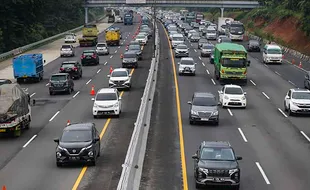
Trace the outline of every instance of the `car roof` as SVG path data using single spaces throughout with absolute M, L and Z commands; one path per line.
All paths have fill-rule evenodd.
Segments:
M 270 48 L 281 49 L 278 45 L 272 44 L 267 44 L 266 47 L 268 50 Z
M 294 89 L 289 89 L 293 92 L 310 92 L 308 89 L 292 88 Z
M 227 147 L 231 148 L 231 146 L 229 142 L 227 141 L 203 141 L 201 144 L 202 147 Z
M 113 93 L 117 92 L 117 90 L 113 88 L 101 88 L 100 91 L 99 89 L 97 93 Z
M 194 61 L 194 59 L 190 57 L 183 57 L 182 56 L 181 61 L 184 60 Z
M 194 97 L 216 97 L 210 92 L 195 92 L 194 95 Z
M 74 123 L 76 124 L 71 124 L 68 126 L 63 129 L 65 130 L 91 130 L 93 125 L 95 124 L 91 123 Z
M 236 88 L 243 88 L 241 86 L 232 84 L 228 84 L 226 85 L 225 86 L 225 87 Z

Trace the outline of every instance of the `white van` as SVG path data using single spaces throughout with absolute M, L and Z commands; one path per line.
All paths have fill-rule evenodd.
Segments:
M 277 63 L 282 64 L 283 54 L 282 50 L 278 45 L 272 44 L 266 44 L 263 50 L 263 62 L 266 63 Z
M 171 41 L 172 49 L 176 47 L 178 46 L 176 45 L 183 44 L 184 44 L 184 40 L 185 42 L 184 37 L 182 34 L 173 34 L 172 37 Z
M 209 40 L 213 39 L 211 40 L 216 40 L 217 36 L 217 33 L 215 28 L 211 26 L 210 25 L 207 29 L 206 34 L 206 38 Z

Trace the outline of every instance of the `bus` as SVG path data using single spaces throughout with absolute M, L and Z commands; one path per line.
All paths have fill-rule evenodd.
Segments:
M 240 41 L 243 41 L 244 34 L 245 32 L 245 28 L 243 24 L 244 23 L 242 23 L 238 21 L 232 21 L 228 26 L 227 30 L 229 38 L 233 41 L 233 40 L 238 41 L 236 40 Z
M 196 23 L 200 23 L 200 21 L 204 19 L 204 14 L 200 13 L 196 13 Z

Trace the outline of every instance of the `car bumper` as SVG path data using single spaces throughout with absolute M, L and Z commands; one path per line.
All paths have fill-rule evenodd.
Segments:
M 300 108 L 296 106 L 291 104 L 290 107 L 291 112 L 297 114 L 310 114 L 310 108 Z
M 107 108 L 93 107 L 93 115 L 96 116 L 114 115 L 119 115 L 120 111 L 119 107 L 114 107 L 116 108 L 110 107 L 112 108 Z
M 70 56 L 74 55 L 73 52 L 61 52 L 60 55 L 63 56 Z
M 207 39 L 210 39 L 215 40 L 216 38 L 216 36 L 206 36 Z
M 98 55 L 105 55 L 109 53 L 107 50 L 98 50 L 96 51 Z
M 180 57 L 188 57 L 189 55 L 189 53 L 187 52 L 175 52 L 175 56 Z
M 87 60 L 82 60 L 81 64 L 83 65 L 92 64 L 96 64 L 97 62 L 97 60 L 93 59 L 89 59 Z
M 0 125 L 0 134 L 3 133 L 10 133 L 15 131 L 20 130 L 21 126 L 22 125 L 18 124 L 8 127 L 3 128 L 5 127 L 1 127 L 1 123 Z
M 282 63 L 282 59 L 267 59 L 266 62 L 269 63 Z
M 207 178 L 200 181 L 196 180 L 196 183 L 202 186 L 236 186 L 240 185 L 240 182 L 237 182 L 233 180 L 229 177 L 207 177 Z M 221 181 L 217 180 L 215 179 L 221 179 Z
M 128 62 L 124 63 L 123 61 L 122 66 L 123 67 L 135 67 L 139 64 L 136 62 Z
M 195 73 L 195 69 L 187 70 L 183 69 L 179 69 L 178 73 L 179 71 L 179 74 L 194 74 Z
M 260 47 L 249 47 L 248 49 L 251 51 L 260 51 Z
M 86 163 L 94 161 L 95 157 L 94 153 L 92 150 L 92 155 L 89 155 L 88 152 L 84 154 L 78 155 L 70 155 L 60 152 L 61 156 L 57 155 L 57 152 L 56 155 L 56 162 L 61 164 L 78 163 Z
M 77 41 L 75 40 L 65 40 L 65 43 L 75 43 Z
M 198 122 L 213 123 L 218 122 L 219 120 L 219 116 L 217 115 L 212 116 L 208 118 L 202 118 L 196 115 L 190 115 L 189 120 L 190 118 L 190 121 Z
M 126 89 L 130 88 L 131 86 L 131 84 L 129 83 L 116 84 L 114 83 L 109 83 L 109 87 L 111 88 Z
M 198 42 L 200 40 L 198 39 L 190 39 L 191 42 Z
M 64 92 L 69 91 L 70 87 L 68 86 L 66 87 L 49 87 L 49 91 L 56 92 Z
M 247 103 L 245 100 L 236 101 L 228 100 L 223 100 L 223 106 L 230 107 L 246 107 Z

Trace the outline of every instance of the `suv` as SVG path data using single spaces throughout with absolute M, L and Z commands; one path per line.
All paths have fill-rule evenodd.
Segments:
M 139 45 L 129 45 L 127 50 L 125 51 L 135 51 L 137 56 L 138 56 L 138 59 L 141 60 L 142 60 L 142 55 L 141 46 Z
M 82 76 L 82 65 L 77 61 L 66 61 L 64 62 L 63 62 L 60 68 L 60 73 L 69 73 L 72 78 L 77 79 L 81 78 Z
M 72 56 L 72 58 L 75 54 L 75 49 L 72 45 L 66 44 L 64 46 L 63 44 L 60 50 L 60 57 L 68 56 Z
M 96 53 L 99 55 L 108 55 L 109 53 L 109 49 L 106 43 L 97 43 L 96 48 Z
M 72 33 L 73 34 L 67 34 L 65 37 L 64 42 L 67 43 L 76 43 L 76 34 Z
M 306 89 L 290 89 L 285 97 L 284 102 L 284 107 L 285 111 L 287 111 L 290 116 L 294 114 L 310 114 L 310 91 Z
M 193 58 L 187 57 L 183 57 L 185 58 L 181 58 L 180 62 L 178 62 L 179 67 L 178 71 L 179 69 L 179 75 L 186 74 L 190 74 L 195 75 L 196 65 L 197 63 L 194 62 Z
M 124 88 L 129 90 L 131 87 L 131 75 L 127 69 L 121 68 L 117 68 L 119 69 L 114 69 L 111 74 L 112 75 L 108 75 L 109 79 L 109 87 L 114 88 Z
M 241 86 L 237 85 L 229 84 L 231 85 L 224 85 L 221 90 L 221 91 L 217 92 L 219 93 L 219 101 L 223 108 L 228 107 L 239 107 L 246 108 L 247 102 L 246 96 L 246 92 L 244 92 Z
M 305 77 L 304 82 L 304 86 L 306 89 L 310 89 L 310 71 L 307 71 Z
M 125 52 L 122 59 L 123 59 L 122 62 L 122 66 L 123 68 L 128 67 L 132 67 L 137 68 L 138 66 L 138 57 L 136 53 L 136 51 L 129 51 Z
M 99 57 L 95 50 L 84 50 L 81 56 L 81 62 L 84 67 L 84 65 L 93 64 L 98 65 L 99 63 Z
M 198 33 L 192 33 L 192 36 L 191 34 L 189 38 L 190 42 L 198 42 L 200 39 L 200 34 Z
M 181 57 L 188 57 L 189 55 L 189 48 L 184 44 L 180 44 L 176 46 L 175 51 L 175 56 L 176 58 Z
M 203 46 L 201 48 L 201 57 L 207 57 L 211 56 L 211 53 L 214 49 L 215 48 L 213 44 L 209 43 L 210 44 L 203 44 Z
M 261 51 L 260 46 L 260 42 L 257 40 L 249 40 L 248 44 L 247 45 L 247 51 L 249 52 L 253 51 L 257 51 L 260 52 Z
M 206 92 L 195 92 L 192 97 L 192 100 L 187 103 L 190 104 L 189 120 L 191 125 L 196 123 L 194 122 L 211 122 L 218 126 L 219 122 L 219 117 L 218 104 L 215 97 L 212 93 Z
M 74 90 L 74 83 L 72 79 L 68 73 L 57 73 L 59 74 L 54 74 L 50 77 L 49 86 L 49 94 L 54 96 L 55 92 L 68 92 L 70 95 Z
M 96 128 L 94 123 L 78 123 L 76 124 L 70 124 L 64 129 L 60 139 L 57 138 L 53 141 L 57 143 L 56 152 L 56 162 L 57 168 L 67 163 L 74 162 L 82 162 L 91 163 L 91 165 L 96 165 L 96 161 L 100 154 L 100 138 L 99 133 Z
M 195 184 L 197 189 L 203 186 L 214 185 L 223 186 L 230 186 L 235 188 L 233 189 L 239 190 L 240 182 L 240 170 L 238 160 L 242 160 L 242 157 L 235 156 L 235 153 L 229 142 L 213 141 L 203 141 L 196 152 L 192 157 L 194 160 L 194 172 Z
M 113 88 L 102 88 L 97 92 L 96 97 L 92 100 L 94 100 L 93 109 L 93 117 L 96 118 L 99 116 L 110 115 L 116 115 L 118 118 L 121 112 L 121 98 L 117 89 Z

